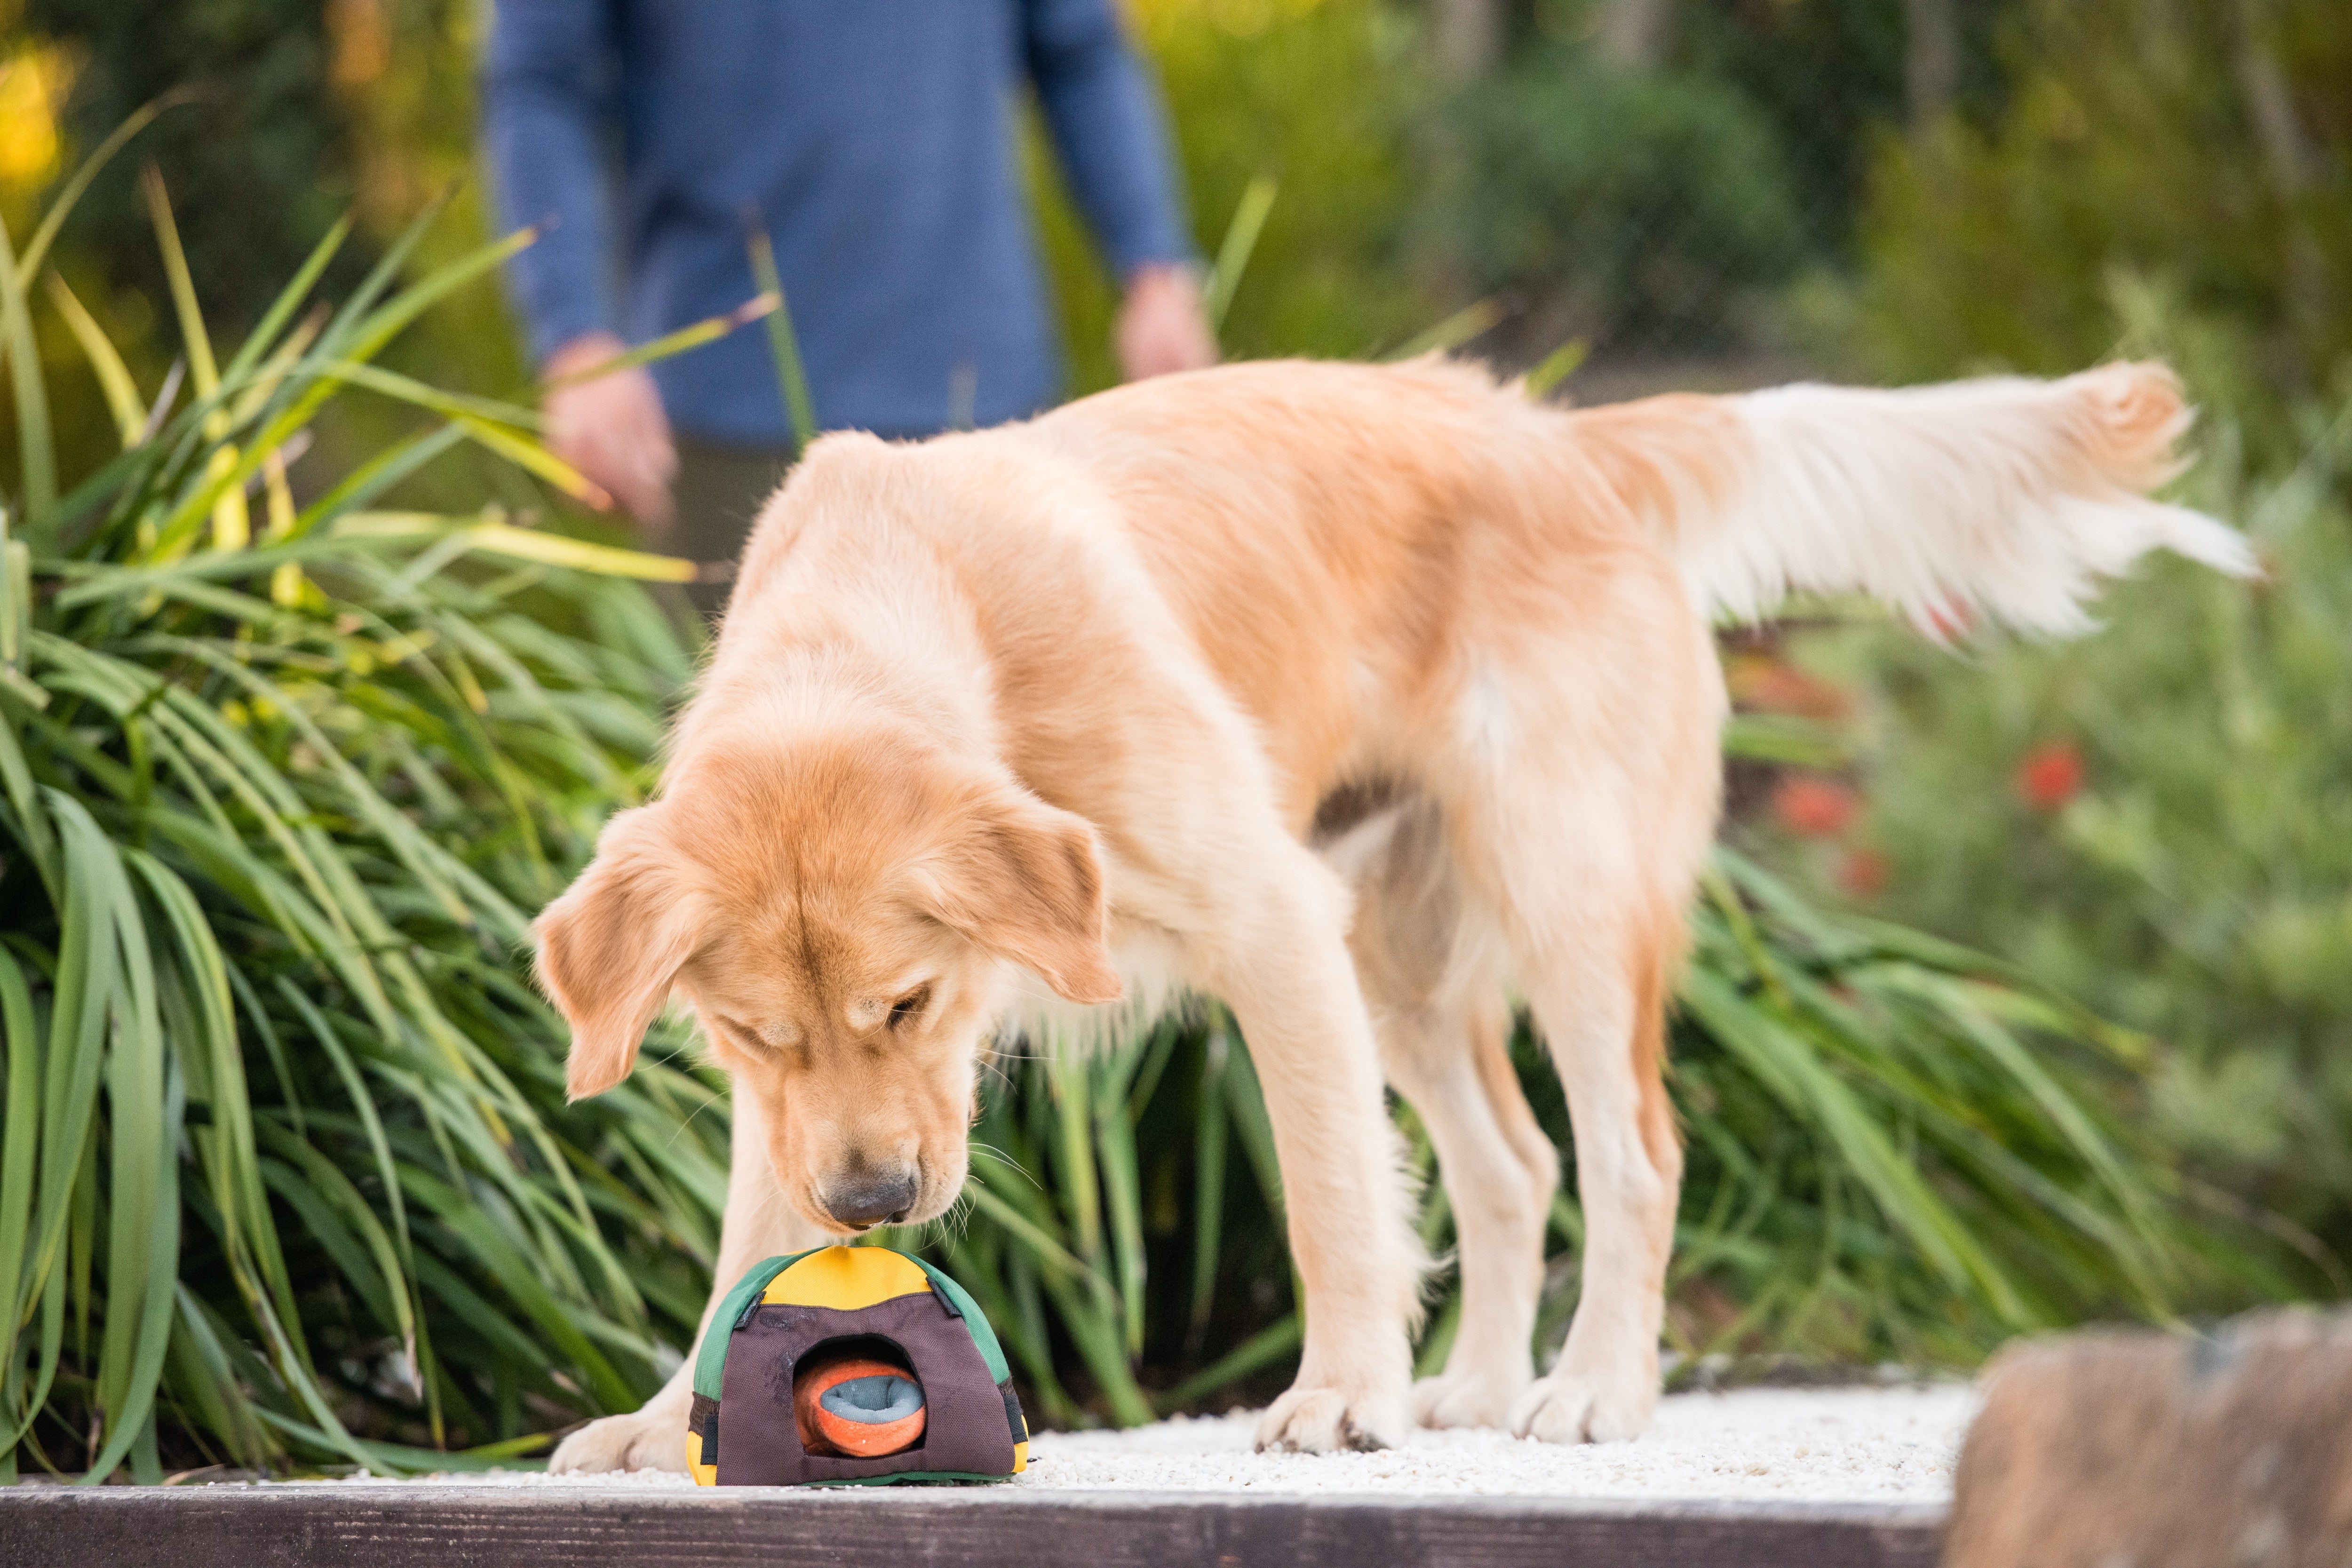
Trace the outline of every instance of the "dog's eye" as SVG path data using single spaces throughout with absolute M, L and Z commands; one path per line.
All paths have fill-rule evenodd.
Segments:
M 891 1007 L 887 1021 L 888 1026 L 895 1029 L 907 1021 L 919 1015 L 929 1000 L 929 987 L 926 985 L 898 1000 Z
M 757 1028 L 735 1020 L 723 1017 L 714 1020 L 737 1047 L 756 1054 L 768 1049 L 768 1044 Z

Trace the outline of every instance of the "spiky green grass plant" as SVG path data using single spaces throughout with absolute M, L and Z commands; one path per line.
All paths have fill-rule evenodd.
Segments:
M 539 446 L 528 408 L 435 391 L 370 363 L 419 313 L 530 240 L 516 236 L 401 288 L 402 264 L 429 213 L 337 310 L 304 308 L 345 230 L 337 228 L 243 342 L 215 357 L 162 185 L 150 171 L 148 192 L 172 287 L 190 397 L 145 400 L 112 344 L 44 259 L 82 179 L 72 181 L 19 257 L 0 236 L 0 314 L 14 396 L 19 491 L 0 536 L 0 1016 L 6 1086 L 0 1158 L 0 1463 L 155 1479 L 171 1465 L 340 1463 L 400 1469 L 459 1444 L 478 1462 L 569 1418 L 634 1405 L 696 1318 L 725 1172 L 712 1084 L 661 1062 L 591 1107 L 563 1104 L 560 1028 L 516 965 L 529 918 L 585 853 L 604 814 L 642 794 L 663 708 L 691 671 L 688 644 L 626 576 L 678 577 L 691 567 L 532 531 L 491 511 L 462 520 L 370 510 L 390 485 L 466 439 L 576 495 L 588 486 Z M 120 429 L 121 456 L 66 489 L 56 475 L 31 297 L 37 281 L 89 360 Z M 426 427 L 297 507 L 285 464 L 331 399 L 357 393 L 402 400 L 431 416 Z

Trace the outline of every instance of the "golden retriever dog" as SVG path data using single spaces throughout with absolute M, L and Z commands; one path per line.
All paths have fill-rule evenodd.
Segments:
M 2079 630 L 2095 582 L 2160 545 L 2234 574 L 2252 570 L 2241 538 L 2206 517 L 2148 500 L 2189 417 L 2166 370 L 2122 363 L 2052 383 L 2001 378 L 1890 393 L 1811 386 L 1572 411 L 1540 405 L 1474 367 L 1431 358 L 1395 367 L 1265 362 L 1144 381 L 1013 426 L 897 446 L 852 433 L 819 440 L 758 520 L 708 669 L 675 731 L 659 798 L 609 821 L 592 865 L 538 921 L 538 974 L 572 1028 L 568 1085 L 581 1098 L 620 1082 L 657 1011 L 682 1003 L 732 1082 L 732 1166 L 717 1277 L 723 1289 L 759 1258 L 947 1212 L 964 1181 L 977 1071 L 993 1039 L 1082 1040 L 1192 993 L 1223 999 L 1244 1029 L 1274 1126 L 1306 1321 L 1297 1380 L 1259 1423 L 1260 1446 L 1325 1451 L 1398 1443 L 1412 1424 L 1497 1426 L 1559 1443 L 1635 1437 L 1656 1401 L 1662 1301 L 1682 1158 L 1662 1075 L 1663 1026 L 1690 898 L 1717 817 L 1724 694 L 1710 619 L 1762 615 L 1791 589 L 1871 594 L 1935 634 L 1986 617 L 2041 634 Z M 1556 1365 L 1538 1379 L 1530 1349 L 1558 1155 L 1528 1111 L 1505 1052 L 1515 1004 L 1528 1007 L 1565 1084 L 1586 1230 L 1580 1300 Z M 1410 1101 L 1432 1137 L 1458 1230 L 1462 1322 L 1443 1373 L 1414 1386 L 1408 1344 L 1423 1268 L 1383 1087 Z M 681 1468 L 691 1360 L 641 1412 L 591 1423 L 557 1450 L 556 1468 Z

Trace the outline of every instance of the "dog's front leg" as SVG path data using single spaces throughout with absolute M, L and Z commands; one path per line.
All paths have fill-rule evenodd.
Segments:
M 1246 942 L 1234 944 L 1220 965 L 1219 988 L 1237 1016 L 1263 1087 L 1276 1142 L 1292 1256 L 1303 1286 L 1304 1348 L 1297 1381 L 1259 1422 L 1257 1446 L 1316 1451 L 1381 1447 L 1402 1442 L 1409 1430 L 1410 1325 L 1416 1310 L 1420 1256 L 1408 1222 L 1397 1151 L 1369 1019 L 1345 942 L 1345 897 L 1321 864 L 1302 851 L 1282 857 L 1290 874 L 1274 888 L 1251 888 Z
M 693 1345 L 667 1383 L 635 1413 L 596 1419 L 564 1439 L 550 1459 L 551 1471 L 686 1470 L 686 1427 L 691 1405 L 694 1368 L 701 1340 L 724 1293 L 759 1260 L 824 1246 L 832 1239 L 793 1210 L 777 1184 L 755 1095 L 737 1091 L 731 1097 L 730 1167 L 715 1279 Z

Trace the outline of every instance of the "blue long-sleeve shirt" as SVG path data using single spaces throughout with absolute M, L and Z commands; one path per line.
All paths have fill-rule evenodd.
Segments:
M 510 268 L 509 283 L 539 357 L 596 328 L 640 342 L 738 306 L 756 293 L 746 250 L 746 212 L 755 208 L 771 234 L 821 426 L 928 434 L 967 414 L 982 425 L 1024 416 L 1055 400 L 1061 389 L 1060 347 L 1040 269 L 1019 161 L 1015 110 L 1024 80 L 1034 84 L 1070 186 L 1116 268 L 1192 257 L 1160 105 L 1107 0 L 497 0 L 484 77 L 483 125 L 501 217 L 510 226 L 556 221 Z M 784 439 L 788 425 L 765 335 L 753 327 L 654 367 L 673 425 L 706 440 L 766 446 Z

